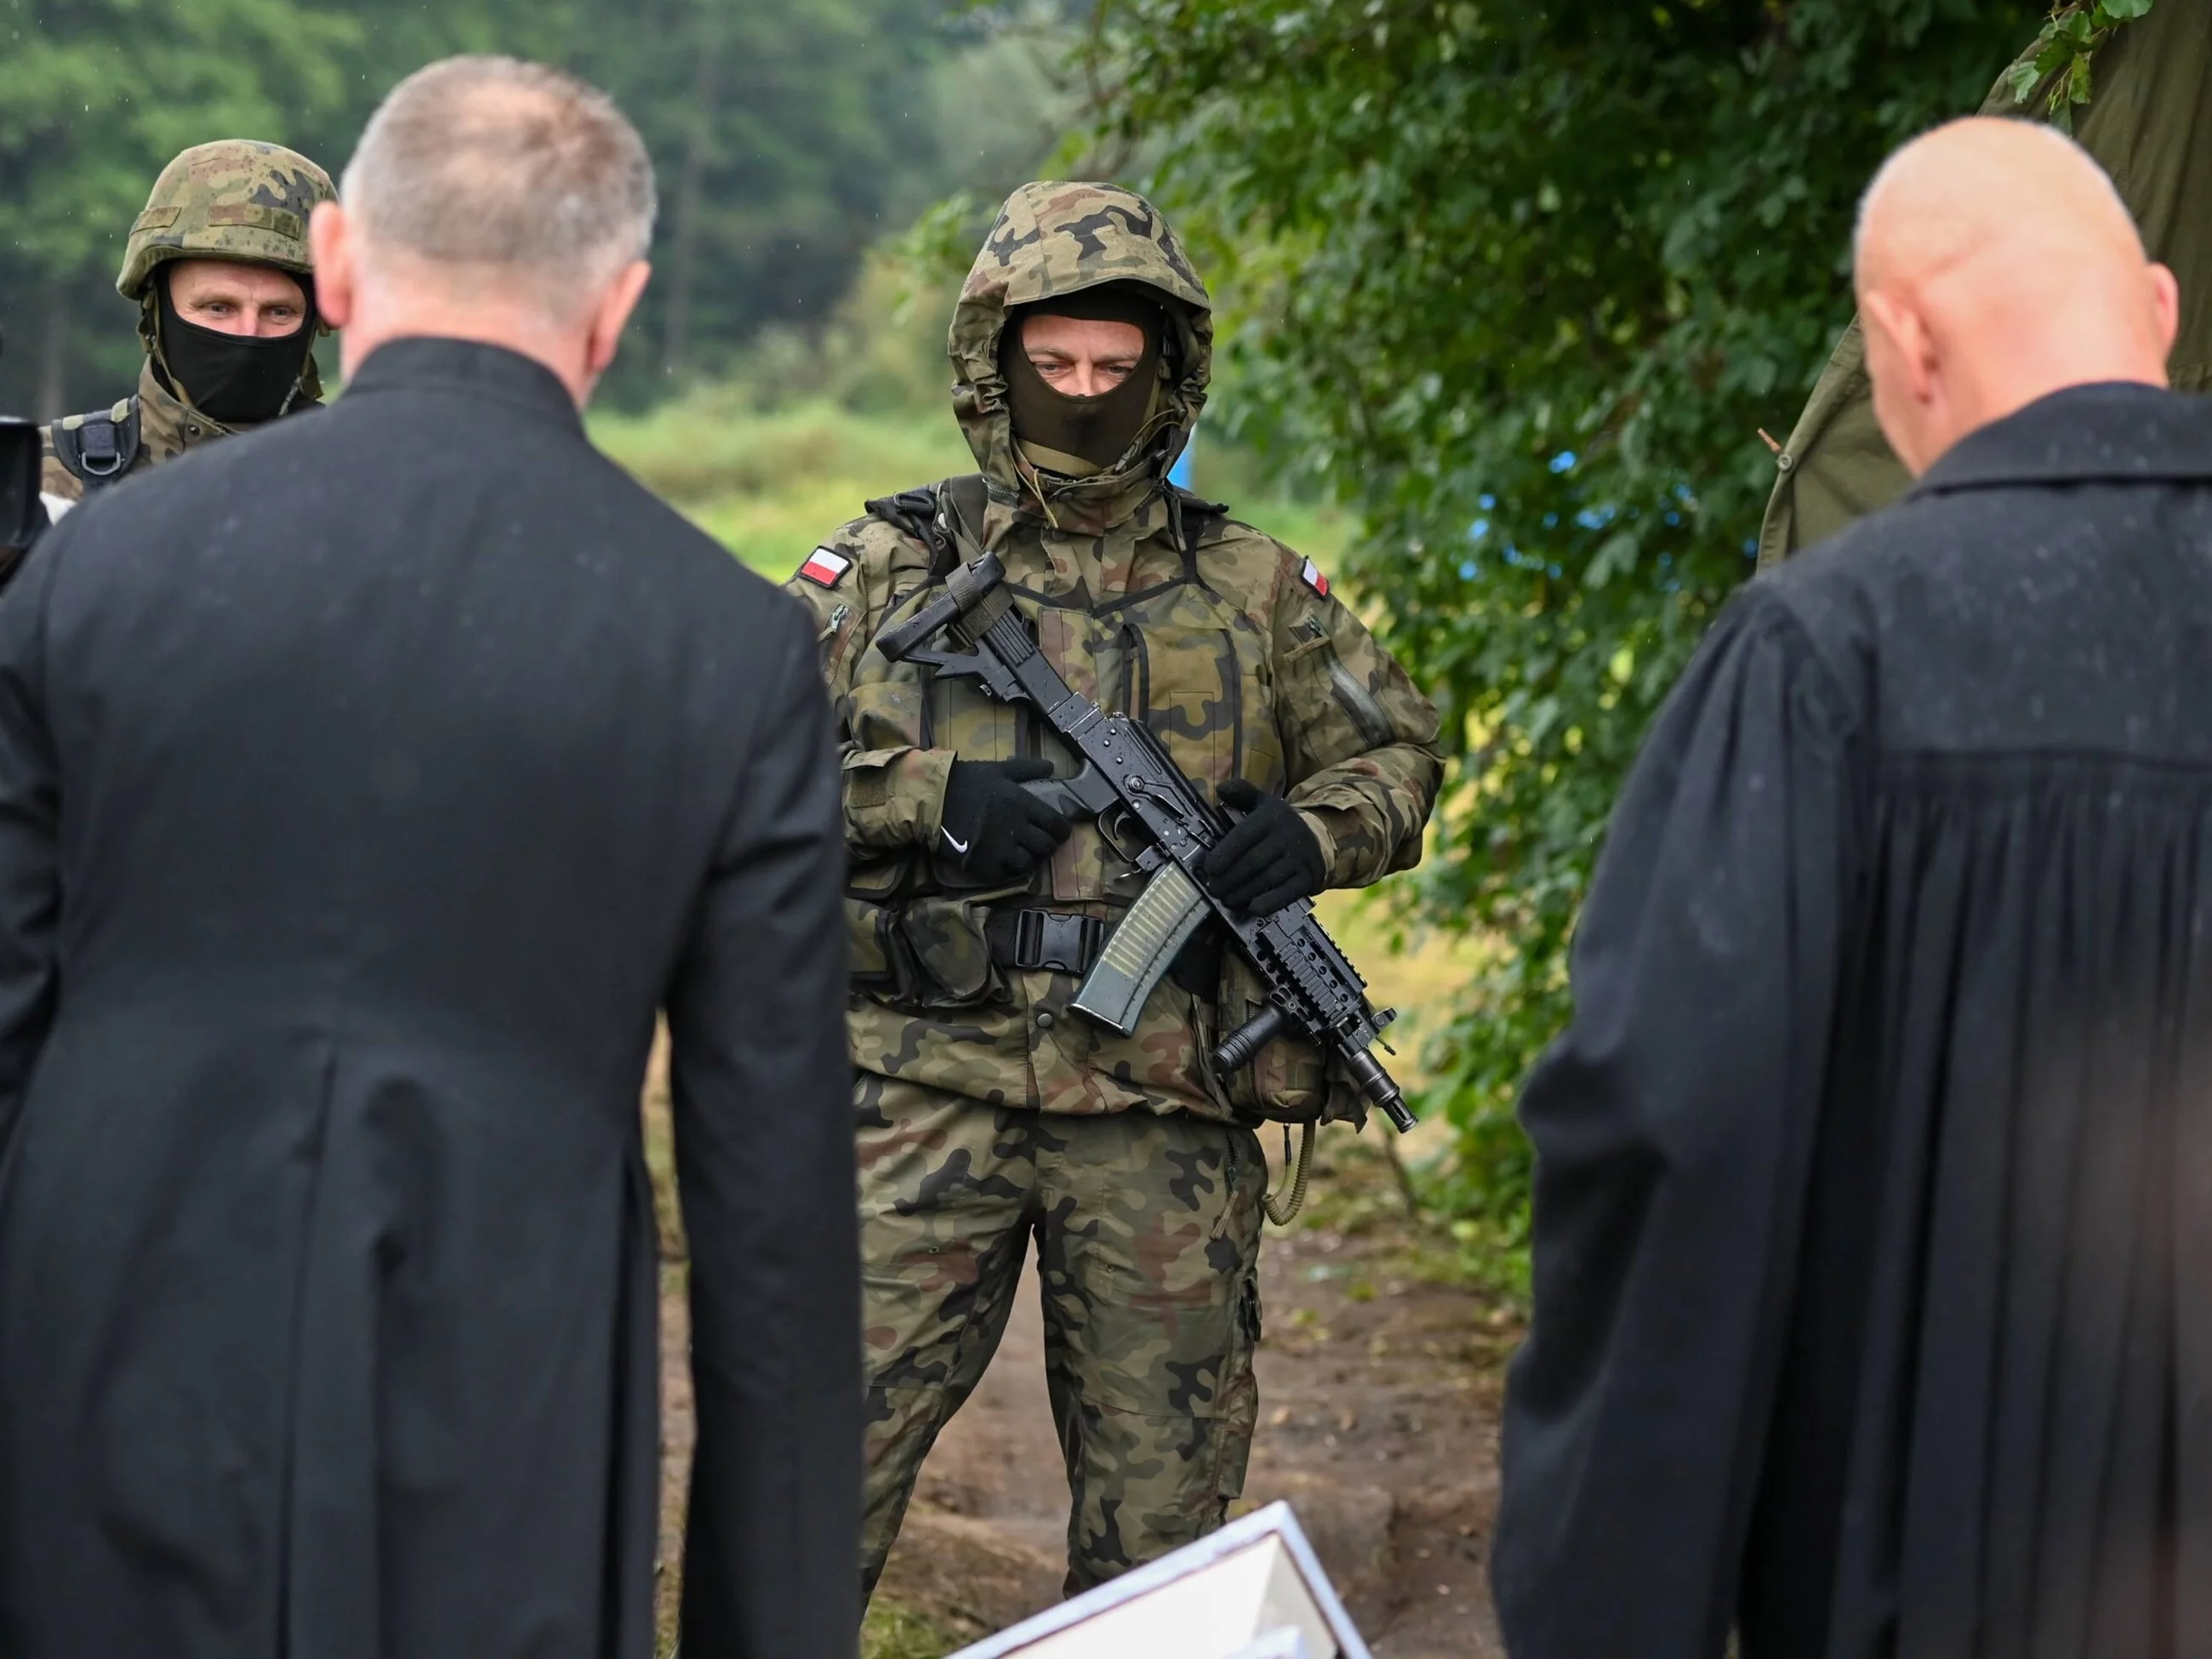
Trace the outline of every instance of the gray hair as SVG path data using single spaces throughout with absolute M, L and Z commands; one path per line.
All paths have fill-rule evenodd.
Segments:
M 437 264 L 506 267 L 535 289 L 550 310 L 567 314 L 588 303 L 623 267 L 647 254 L 657 206 L 652 162 L 635 129 L 604 93 L 562 70 L 506 57 L 459 56 L 432 64 L 400 82 L 372 116 L 341 180 L 341 200 L 372 247 L 398 249 Z

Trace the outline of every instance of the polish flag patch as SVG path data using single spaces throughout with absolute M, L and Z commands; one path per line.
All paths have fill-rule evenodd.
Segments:
M 799 568 L 799 574 L 824 587 L 835 587 L 851 568 L 852 560 L 826 547 L 817 547 Z
M 1301 575 L 1304 582 L 1319 595 L 1325 598 L 1329 594 L 1330 587 L 1327 578 L 1310 557 L 1304 562 Z

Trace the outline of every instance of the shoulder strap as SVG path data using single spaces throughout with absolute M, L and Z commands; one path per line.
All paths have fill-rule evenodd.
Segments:
M 937 486 L 923 486 L 902 491 L 892 495 L 866 500 L 864 507 L 868 514 L 925 543 L 931 541 L 930 529 L 936 514 Z
M 928 549 L 930 556 L 924 585 L 939 580 L 963 561 L 960 544 L 963 526 L 971 537 L 980 530 L 988 498 L 985 479 L 980 473 L 957 477 L 865 503 L 869 514 L 896 527 Z
M 1188 577 L 1194 580 L 1197 577 L 1197 557 L 1200 546 L 1208 532 L 1228 519 L 1229 508 L 1225 504 L 1207 500 L 1178 485 L 1168 485 L 1169 510 Z
M 140 403 L 135 395 L 108 410 L 56 421 L 48 428 L 54 454 L 62 465 L 90 490 L 106 487 L 127 472 L 138 457 L 141 447 Z

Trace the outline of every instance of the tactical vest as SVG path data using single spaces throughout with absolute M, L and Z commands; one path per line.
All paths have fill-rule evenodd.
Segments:
M 141 410 L 139 398 L 135 394 L 106 410 L 54 421 L 48 428 L 55 459 L 90 492 L 112 483 L 129 471 L 141 452 Z
M 1180 567 L 1164 579 L 1091 605 L 1041 592 L 1018 563 L 1007 582 L 1048 658 L 1073 689 L 1147 724 L 1185 775 L 1208 794 L 1231 777 L 1280 793 L 1287 773 L 1271 661 L 1273 647 L 1263 623 L 1205 580 L 1199 549 L 1226 508 L 1178 490 L 1170 503 Z M 858 987 L 922 1009 L 980 1008 L 1002 1000 L 1008 968 L 1082 973 L 1104 933 L 1142 890 L 1146 878 L 1094 823 L 1079 823 L 1048 864 L 1018 888 L 975 890 L 941 848 L 854 857 L 848 909 Z M 973 475 L 866 503 L 871 514 L 905 533 L 891 567 L 892 596 L 872 633 L 832 628 L 833 651 L 856 652 L 846 705 L 848 736 L 860 750 L 950 748 L 969 761 L 1042 756 L 1066 772 L 1074 761 L 1033 709 L 995 703 L 967 681 L 938 681 L 925 667 L 889 661 L 868 648 L 881 631 L 927 606 L 956 565 L 977 550 L 959 527 L 981 523 L 985 495 L 982 477 Z M 1271 1045 L 1261 1063 L 1217 1085 L 1228 1104 L 1250 1115 L 1309 1118 L 1327 1111 L 1331 1096 L 1316 1051 L 1287 1042 Z M 1261 1007 L 1265 993 L 1250 969 L 1208 933 L 1194 940 L 1174 976 L 1197 1000 L 1204 1029 L 1224 1034 Z M 1036 959 L 1006 960 L 1014 943 L 1034 945 Z M 1023 941 L 1012 939 L 1017 918 L 1030 925 Z M 825 665 L 834 681 L 845 664 L 836 658 Z
M 1270 642 L 1260 623 L 1204 580 L 1198 550 L 1209 526 L 1225 514 L 1220 506 L 1179 491 L 1172 509 L 1180 533 L 1181 570 L 1171 578 L 1087 607 L 1010 577 L 1008 587 L 1036 626 L 1041 649 L 1071 686 L 1109 709 L 1127 712 L 1150 726 L 1185 774 L 1207 793 L 1231 778 L 1246 778 L 1265 791 L 1280 792 L 1286 766 L 1273 708 Z M 849 694 L 848 734 L 860 749 L 950 748 L 972 761 L 1044 755 L 1066 767 L 1073 762 L 1034 711 L 993 703 L 968 682 L 938 682 L 923 669 L 872 657 L 857 665 Z M 925 550 L 909 572 L 894 568 L 895 593 L 877 632 L 925 606 L 961 556 L 956 525 L 980 523 L 983 481 L 975 476 L 868 503 L 871 514 L 903 531 Z M 1127 903 L 1143 886 L 1135 869 L 1090 825 L 1081 826 L 1031 891 L 1058 903 Z M 933 885 L 957 884 L 958 878 L 939 860 Z

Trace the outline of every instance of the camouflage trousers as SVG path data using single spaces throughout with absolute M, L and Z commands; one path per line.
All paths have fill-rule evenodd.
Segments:
M 1251 1131 L 1176 1113 L 1073 1116 L 1000 1109 L 923 1085 L 862 1073 L 857 1088 L 867 1422 L 862 1594 L 872 1595 L 928 1449 L 980 1380 L 1006 1327 L 1029 1238 L 1036 1238 L 1049 1395 L 1071 1491 L 1066 1593 L 1073 1595 L 1218 1528 L 1242 1486 L 1258 1406 L 1251 1359 L 1260 1328 L 1256 1266 L 1267 1169 Z

